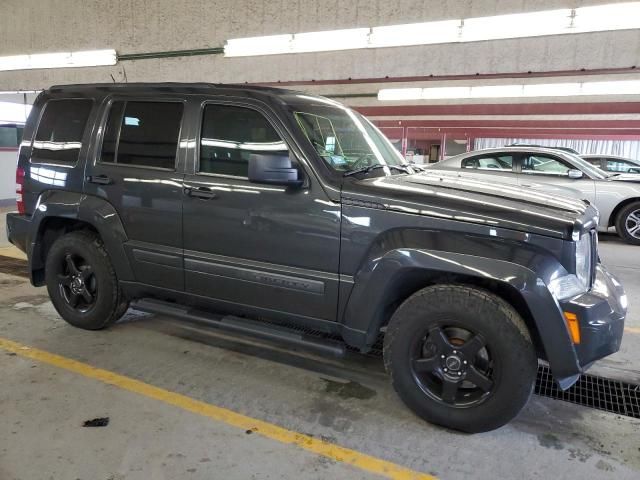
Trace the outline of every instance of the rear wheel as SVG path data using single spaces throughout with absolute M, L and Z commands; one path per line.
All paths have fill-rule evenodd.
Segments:
M 640 202 L 635 201 L 621 209 L 616 218 L 616 230 L 619 236 L 629 244 L 640 245 Z
M 392 317 L 385 335 L 384 348 L 385 365 L 391 376 L 394 387 L 403 401 L 417 414 L 429 422 L 465 432 L 481 432 L 498 428 L 513 419 L 527 402 L 534 387 L 537 369 L 537 356 L 526 326 L 513 307 L 488 291 L 460 285 L 445 285 L 425 288 L 413 295 L 402 304 Z
M 84 329 L 95 330 L 104 328 L 118 320 L 126 311 L 128 304 L 119 287 L 116 275 L 101 240 L 95 233 L 84 231 L 76 231 L 64 235 L 56 240 L 48 252 L 45 269 L 45 276 L 48 292 L 54 306 L 63 319 L 72 325 Z

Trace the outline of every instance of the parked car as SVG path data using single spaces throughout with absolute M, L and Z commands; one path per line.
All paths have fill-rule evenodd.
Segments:
M 598 210 L 583 202 L 514 187 L 418 174 L 371 123 L 354 111 L 328 99 L 280 89 L 200 84 L 101 84 L 52 87 L 38 97 L 26 125 L 17 168 L 18 212 L 7 215 L 8 238 L 28 255 L 32 284 L 46 287 L 55 308 L 70 325 L 91 330 L 104 328 L 118 320 L 133 300 L 137 308 L 204 322 L 215 327 L 339 354 L 348 346 L 367 353 L 383 335 L 385 364 L 399 397 L 417 414 L 430 422 L 469 432 L 492 430 L 511 420 L 526 403 L 534 387 L 539 358 L 548 361 L 559 387 L 568 388 L 591 363 L 620 349 L 627 299 L 619 282 L 599 262 L 597 247 Z M 300 330 L 322 332 L 322 336 L 301 335 Z
M 637 160 L 614 156 L 604 155 L 597 155 L 581 155 L 582 158 L 591 164 L 607 172 L 623 174 L 640 174 L 640 160 Z
M 579 192 L 579 197 L 587 200 L 598 208 L 600 214 L 599 231 L 605 231 L 614 226 L 619 236 L 628 243 L 640 246 L 640 176 L 612 174 L 600 170 L 576 155 L 555 149 L 528 147 L 505 147 L 470 152 L 450 158 L 429 166 L 430 169 L 456 171 L 469 178 L 481 179 L 492 182 L 498 180 L 516 186 L 543 190 L 551 187 L 565 187 Z
M 519 146 L 522 147 L 547 148 L 557 150 L 558 150 L 577 155 L 580 155 L 578 151 L 574 149 L 569 147 L 555 146 L 544 146 L 535 144 L 515 143 L 506 146 L 511 147 Z

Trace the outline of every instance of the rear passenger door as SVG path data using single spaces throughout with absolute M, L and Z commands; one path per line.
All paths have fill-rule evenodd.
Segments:
M 184 162 L 184 153 L 180 146 L 185 105 L 184 99 L 167 97 L 156 98 L 114 97 L 108 103 L 103 113 L 102 126 L 95 161 L 86 167 L 85 192 L 105 199 L 115 207 L 124 225 L 128 238 L 125 247 L 137 280 L 142 283 L 174 290 L 184 290 L 182 220 L 182 189 Z

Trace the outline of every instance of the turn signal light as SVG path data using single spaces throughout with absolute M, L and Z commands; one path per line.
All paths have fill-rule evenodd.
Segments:
M 564 317 L 572 340 L 574 344 L 580 344 L 581 340 L 579 324 L 578 318 L 576 314 L 568 312 L 564 312 Z

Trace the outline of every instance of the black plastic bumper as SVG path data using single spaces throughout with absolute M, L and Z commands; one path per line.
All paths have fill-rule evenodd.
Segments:
M 6 217 L 6 225 L 7 237 L 11 243 L 24 252 L 27 253 L 28 241 L 29 234 L 31 230 L 31 218 L 25 215 L 21 215 L 17 213 L 8 213 Z
M 595 284 L 589 292 L 565 302 L 559 302 L 563 311 L 576 314 L 579 320 L 581 339 L 580 343 L 575 345 L 576 352 L 581 370 L 584 371 L 590 367 L 593 362 L 619 351 L 624 328 L 624 322 L 627 311 L 627 298 L 621 283 L 601 265 L 597 265 Z

